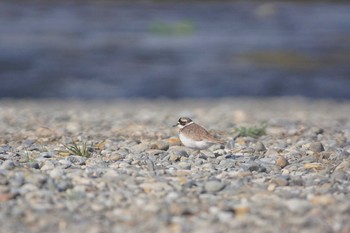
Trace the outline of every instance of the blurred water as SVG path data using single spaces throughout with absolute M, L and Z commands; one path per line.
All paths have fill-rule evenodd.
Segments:
M 265 3 L 147 4 L 116 4 L 82 3 L 78 4 L 50 3 L 18 3 L 0 2 L 0 97 L 10 97 L 21 98 L 26 97 L 41 98 L 52 97 L 57 98 L 66 97 L 89 98 L 145 97 L 149 98 L 160 97 L 178 98 L 187 97 L 258 96 L 300 95 L 312 97 L 350 98 L 350 4 L 308 3 Z

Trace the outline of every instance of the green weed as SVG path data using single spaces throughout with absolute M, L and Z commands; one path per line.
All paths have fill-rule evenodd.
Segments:
M 92 152 L 88 149 L 91 149 L 88 147 L 86 142 L 85 142 L 80 145 L 73 141 L 70 145 L 64 144 L 63 145 L 67 152 L 72 154 L 75 155 L 85 157 L 90 157 L 92 156 Z
M 237 135 L 237 137 L 250 137 L 257 138 L 263 135 L 266 135 L 266 130 L 267 126 L 268 125 L 264 124 L 260 126 L 246 127 L 240 127 L 235 129 L 235 131 Z

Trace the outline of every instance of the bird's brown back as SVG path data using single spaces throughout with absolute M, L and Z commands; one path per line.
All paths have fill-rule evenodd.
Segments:
M 194 123 L 191 124 L 186 126 L 179 131 L 185 135 L 191 135 L 191 139 L 192 138 L 197 141 L 207 141 L 217 143 L 221 143 L 223 142 L 215 138 L 205 129 L 199 125 Z

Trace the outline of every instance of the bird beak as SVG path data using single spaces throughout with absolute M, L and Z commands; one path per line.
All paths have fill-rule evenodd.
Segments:
M 179 125 L 179 123 L 178 123 L 174 125 L 172 126 L 175 127 Z

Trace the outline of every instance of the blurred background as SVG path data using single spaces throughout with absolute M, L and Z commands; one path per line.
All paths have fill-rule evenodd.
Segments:
M 132 3 L 113 1 L 97 1 L 0 1 L 0 98 L 68 98 L 91 99 L 144 98 L 186 98 L 251 96 L 256 97 L 283 96 L 302 96 L 316 98 L 350 99 L 350 5 L 348 1 L 292 1 L 286 2 L 238 1 L 184 1 L 177 3 L 166 1 L 136 1 Z

